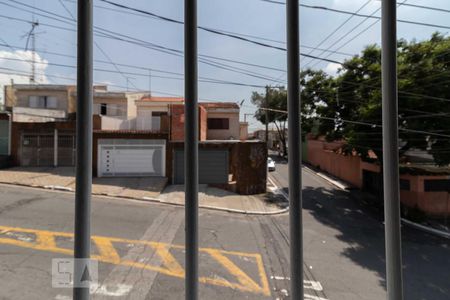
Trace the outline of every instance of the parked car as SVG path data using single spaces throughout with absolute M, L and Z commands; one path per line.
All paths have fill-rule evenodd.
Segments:
M 273 159 L 269 157 L 267 161 L 267 166 L 269 171 L 275 171 L 275 163 Z

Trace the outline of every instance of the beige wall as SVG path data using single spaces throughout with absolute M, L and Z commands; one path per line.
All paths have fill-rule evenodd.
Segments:
M 207 111 L 207 118 L 229 118 L 229 130 L 217 130 L 207 129 L 207 140 L 225 140 L 236 139 L 236 140 L 240 138 L 240 131 L 239 112 L 217 112 Z
M 133 118 L 137 117 L 137 105 L 136 101 L 140 100 L 140 99 L 147 94 L 143 93 L 133 93 L 131 94 L 127 94 L 127 106 L 128 116 L 129 118 Z
M 14 106 L 15 106 L 15 102 L 14 89 L 13 90 L 12 86 L 4 86 L 4 101 L 5 107 L 10 108 Z
M 44 90 L 38 89 L 34 90 L 30 89 L 23 90 L 10 87 L 12 86 L 7 86 L 5 94 L 6 97 L 5 102 L 5 106 L 9 108 L 16 106 L 17 107 L 29 107 L 29 96 L 51 96 L 57 98 L 57 106 L 54 110 L 59 110 L 68 111 L 69 106 L 68 102 L 68 94 L 67 90 L 56 90 L 48 89 Z
M 69 86 L 68 89 L 68 113 L 75 113 L 76 111 L 77 101 L 75 95 L 76 87 L 74 86 Z
M 116 115 L 119 116 L 128 116 L 128 102 L 127 98 L 123 97 L 124 98 L 114 97 L 103 97 L 95 96 L 94 99 L 94 105 L 109 104 L 113 104 L 118 106 L 118 111 Z
M 240 125 L 240 140 L 247 140 L 248 138 L 248 123 L 246 122 L 241 122 Z

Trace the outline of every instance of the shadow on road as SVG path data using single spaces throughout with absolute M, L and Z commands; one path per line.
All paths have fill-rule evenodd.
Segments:
M 304 187 L 303 192 L 303 209 L 307 211 L 319 222 L 338 231 L 337 238 L 348 245 L 341 254 L 364 268 L 378 273 L 381 278 L 380 283 L 386 289 L 385 274 L 385 255 L 383 214 L 382 209 L 363 204 L 363 199 L 358 198 L 350 192 L 322 187 Z M 440 300 L 450 299 L 450 244 L 448 240 L 430 235 L 407 227 L 402 227 L 404 286 L 405 299 L 412 300 Z M 288 193 L 287 187 L 284 192 Z

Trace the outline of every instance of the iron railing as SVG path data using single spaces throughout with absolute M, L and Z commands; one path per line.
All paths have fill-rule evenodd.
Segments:
M 383 127 L 383 141 L 384 155 L 383 164 L 385 211 L 386 260 L 388 300 L 403 300 L 402 285 L 401 245 L 398 174 L 398 138 L 396 51 L 396 0 L 382 0 L 382 57 Z M 93 0 L 78 0 L 78 65 L 77 82 L 79 91 L 77 105 L 77 156 L 75 222 L 75 258 L 90 258 L 90 200 L 92 176 L 92 103 L 93 99 L 92 72 L 92 47 L 93 43 L 92 26 Z M 186 299 L 198 299 L 198 139 L 197 44 L 197 0 L 185 0 L 185 98 L 186 102 L 185 119 L 185 159 L 186 265 Z M 299 41 L 299 0 L 287 0 L 286 10 L 288 87 L 289 129 L 289 187 L 290 215 L 291 299 L 303 299 L 303 290 L 302 223 L 300 130 Z M 74 288 L 74 299 L 89 299 L 89 288 Z M 80 276 L 81 270 L 75 267 L 75 276 Z

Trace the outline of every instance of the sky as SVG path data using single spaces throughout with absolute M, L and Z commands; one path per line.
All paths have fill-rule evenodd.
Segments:
M 76 2 L 72 0 L 0 0 L 0 88 L 12 80 L 17 83 L 28 83 L 31 70 L 31 40 L 25 50 L 33 16 L 40 24 L 36 29 L 36 73 L 38 83 L 74 84 L 76 76 L 76 26 L 72 19 L 76 16 Z M 208 62 L 199 62 L 199 77 L 249 85 L 254 87 L 206 82 L 199 82 L 199 101 L 227 101 L 241 103 L 241 120 L 246 113 L 252 131 L 263 126 L 252 117 L 256 110 L 250 99 L 253 91 L 263 92 L 265 85 L 284 85 L 286 80 L 286 52 L 199 30 L 198 37 L 198 50 L 204 60 L 207 55 Z M 108 38 L 99 34 L 94 37 L 95 83 L 109 84 L 111 90 L 151 90 L 153 95 L 166 96 L 178 96 L 183 94 L 183 58 L 179 55 L 171 55 L 115 39 Z M 301 52 L 325 58 L 330 53 L 308 48 L 313 47 L 340 51 L 331 55 L 327 58 L 341 62 L 358 53 L 367 45 L 380 43 L 380 22 L 355 16 L 349 20 L 349 15 L 334 12 L 301 7 L 300 22 Z M 198 25 L 229 32 L 255 36 L 248 38 L 279 47 L 285 47 L 285 6 L 260 0 L 198 0 Z M 99 0 L 94 0 L 94 24 L 99 31 L 104 29 L 130 37 L 173 49 L 183 50 L 183 25 L 164 21 L 147 16 L 125 13 L 121 9 Z M 115 2 L 178 20 L 183 20 L 183 0 L 110 0 Z M 320 6 L 372 15 L 382 3 L 377 0 L 302 0 L 304 4 Z M 432 11 L 411 7 L 399 6 L 397 19 L 450 26 L 449 13 Z M 410 24 L 398 23 L 398 38 L 422 40 L 429 38 L 436 30 L 448 35 L 448 30 Z M 333 76 L 340 65 L 301 57 L 301 66 L 322 69 Z M 406 3 L 450 9 L 450 0 L 407 0 Z M 263 68 L 215 59 L 217 57 L 271 68 Z M 58 21 L 59 17 L 49 16 L 46 12 L 57 14 L 66 18 L 64 22 Z M 367 28 L 365 32 L 352 40 L 354 36 Z M 64 27 L 65 31 L 51 26 Z M 12 17 L 22 20 L 13 20 L 6 17 Z M 217 68 L 217 63 L 226 68 Z

